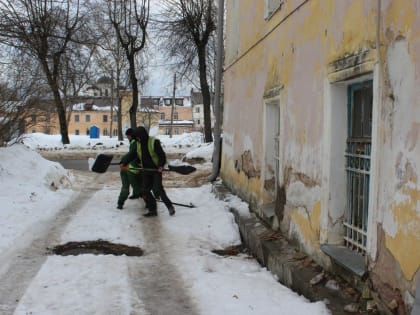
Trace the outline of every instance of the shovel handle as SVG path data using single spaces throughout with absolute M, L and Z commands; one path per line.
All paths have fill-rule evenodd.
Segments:
M 195 208 L 195 207 L 192 203 L 188 204 L 184 204 L 180 203 L 172 202 L 173 205 L 175 205 L 191 208 Z M 156 199 L 156 201 L 160 202 L 164 202 L 162 200 L 158 199 Z

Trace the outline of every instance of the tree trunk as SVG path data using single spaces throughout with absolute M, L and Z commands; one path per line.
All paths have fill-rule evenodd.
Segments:
M 211 99 L 209 86 L 207 81 L 206 64 L 206 54 L 205 47 L 199 47 L 198 52 L 199 66 L 200 86 L 203 99 L 204 115 L 204 135 L 206 144 L 213 141 L 211 123 Z
M 59 121 L 61 138 L 63 144 L 69 144 L 70 140 L 68 134 L 68 127 L 65 107 L 61 97 L 56 77 L 58 72 L 57 70 L 54 70 L 52 75 L 47 61 L 39 58 L 43 66 L 47 79 L 49 85 L 53 94 Z M 59 63 L 59 58 L 55 58 L 53 68 L 58 70 Z
M 137 120 L 136 116 L 138 108 L 138 81 L 135 72 L 135 64 L 134 55 L 131 55 L 129 59 L 129 65 L 130 79 L 132 87 L 133 94 L 132 97 L 132 105 L 130 109 L 130 120 L 131 128 L 136 128 L 137 126 Z
M 53 90 L 54 95 L 55 103 L 58 115 L 60 127 L 61 138 L 63 145 L 68 143 L 69 145 L 70 141 L 68 134 L 68 127 L 65 108 L 62 101 L 58 90 L 54 91 Z
M 117 126 L 118 140 L 123 141 L 124 138 L 122 130 L 122 109 L 120 91 L 120 77 L 121 73 L 120 69 L 120 65 L 118 63 L 117 68 L 117 78 L 116 82 L 117 88 L 116 92 L 117 104 Z

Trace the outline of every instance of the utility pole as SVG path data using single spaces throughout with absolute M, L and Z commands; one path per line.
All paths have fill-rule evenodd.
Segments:
M 114 72 L 112 68 L 111 69 L 111 100 L 110 117 L 110 130 L 109 137 L 112 138 L 112 132 L 113 122 L 113 118 L 114 112 L 113 114 L 114 104 Z
M 173 132 L 173 122 L 174 114 L 175 102 L 176 84 L 176 73 L 174 73 L 173 91 L 172 99 L 171 114 L 170 138 L 172 138 Z

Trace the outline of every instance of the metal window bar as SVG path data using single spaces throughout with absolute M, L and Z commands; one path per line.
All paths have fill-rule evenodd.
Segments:
M 280 138 L 279 133 L 278 131 L 274 139 L 275 147 L 275 158 L 274 156 L 275 162 L 275 170 L 276 186 L 277 188 L 278 183 L 278 179 L 280 172 L 279 166 L 280 164 Z
M 344 242 L 347 247 L 360 253 L 365 255 L 366 249 L 368 212 L 369 194 L 370 168 L 370 160 L 371 146 L 370 139 L 350 139 L 347 143 L 347 149 L 345 154 L 346 160 L 347 186 L 347 204 L 344 221 Z

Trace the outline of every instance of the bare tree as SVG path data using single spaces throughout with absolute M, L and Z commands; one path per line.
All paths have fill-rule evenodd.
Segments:
M 212 51 L 209 47 L 213 36 L 216 29 L 216 9 L 214 0 L 163 0 L 161 15 L 160 21 L 157 21 L 157 29 L 161 38 L 160 41 L 169 55 L 175 59 L 180 70 L 181 75 L 185 76 L 193 72 L 197 74 L 199 78 L 201 92 L 203 97 L 204 113 L 204 126 L 205 142 L 212 142 L 211 117 L 211 95 L 209 82 L 210 74 L 208 66 L 214 59 L 209 59 L 209 55 Z
M 86 22 L 80 12 L 80 5 L 79 0 L 0 0 L 0 39 L 3 43 L 25 52 L 37 60 L 41 66 L 47 82 L 51 90 L 59 120 L 62 143 L 67 145 L 70 141 L 68 135 L 68 126 L 66 116 L 66 109 L 60 91 L 60 76 L 62 73 L 63 59 L 68 48 L 70 42 L 74 41 L 79 42 L 86 39 L 80 36 L 81 30 L 86 31 Z
M 118 40 L 125 52 L 129 67 L 129 76 L 133 94 L 132 97 L 132 104 L 130 110 L 130 119 L 131 127 L 137 127 L 136 116 L 139 104 L 139 96 L 138 79 L 136 71 L 136 56 L 144 49 L 146 42 L 146 33 L 149 17 L 150 0 L 108 0 L 109 17 L 116 32 Z
M 117 130 L 119 140 L 123 140 L 122 123 L 122 109 L 120 92 L 121 84 L 123 78 L 124 70 L 127 66 L 127 61 L 125 57 L 125 53 L 121 46 L 117 37 L 116 32 L 108 16 L 109 11 L 107 6 L 105 9 L 101 3 L 97 3 L 92 7 L 93 15 L 93 22 L 100 38 L 98 42 L 98 48 L 95 52 L 94 57 L 96 68 L 104 75 L 111 78 L 111 108 L 110 131 L 110 138 L 113 134 L 113 129 L 114 117 L 117 117 Z M 114 108 L 117 111 L 114 113 Z M 114 105 L 116 102 L 116 109 Z
M 92 56 L 96 49 L 96 45 L 90 45 L 82 46 L 69 43 L 69 48 L 63 56 L 62 67 L 60 68 L 59 83 L 59 88 L 62 95 L 63 104 L 67 114 L 67 124 L 70 121 L 73 107 L 73 100 L 78 97 L 80 92 L 91 80 L 94 75 L 94 71 L 91 67 Z
M 17 138 L 23 133 L 25 124 L 28 117 L 28 113 L 22 110 L 24 107 L 24 103 L 17 98 L 17 94 L 15 89 L 8 87 L 6 83 L 0 83 L 0 146 L 4 145 L 8 142 L 12 140 L 12 138 Z
M 39 126 L 44 124 L 45 129 L 49 129 L 48 122 L 48 117 L 49 111 L 40 110 L 42 102 L 40 95 L 44 94 L 46 86 L 44 81 L 39 77 L 39 68 L 24 56 L 15 54 L 17 53 L 11 49 L 7 52 L 9 60 L 1 64 L 2 83 L 0 83 L 0 147 L 11 140 L 18 141 L 21 135 L 36 124 Z M 36 112 L 38 117 L 33 117 Z

